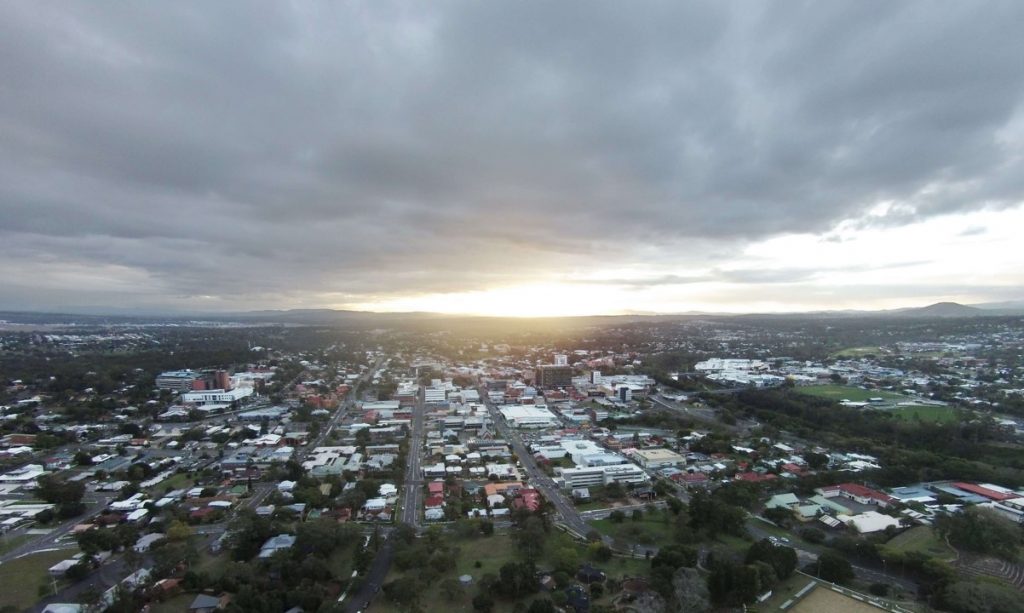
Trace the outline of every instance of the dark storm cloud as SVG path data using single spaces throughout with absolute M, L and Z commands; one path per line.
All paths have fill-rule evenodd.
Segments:
M 827 4 L 625 3 L 168 3 L 147 5 L 10 3 L 0 6 L 0 257 L 10 270 L 74 264 L 141 271 L 139 294 L 176 300 L 210 295 L 266 304 L 320 294 L 369 298 L 413 292 L 469 289 L 529 280 L 532 275 L 641 259 L 631 241 L 678 253 L 697 238 L 731 246 L 789 231 L 822 232 L 887 200 L 905 204 L 865 223 L 904 223 L 935 214 L 1017 204 L 1024 190 L 1020 147 L 1024 77 L 1023 5 L 1017 2 L 976 4 L 856 2 Z M 719 273 L 733 282 L 774 282 L 795 278 L 791 271 Z M 646 284 L 687 283 L 690 277 L 669 275 Z

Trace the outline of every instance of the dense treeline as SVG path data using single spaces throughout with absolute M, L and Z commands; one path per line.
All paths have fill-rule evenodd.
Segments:
M 1011 486 L 1024 485 L 1024 454 L 1012 441 L 1010 434 L 989 418 L 965 416 L 953 423 L 904 421 L 882 411 L 845 407 L 828 400 L 811 397 L 786 389 L 744 391 L 734 397 L 720 400 L 725 410 L 743 414 L 777 431 L 786 431 L 808 440 L 815 440 L 839 449 L 869 453 L 880 458 L 885 468 L 875 476 L 880 485 L 903 484 L 917 480 L 955 479 L 992 480 Z

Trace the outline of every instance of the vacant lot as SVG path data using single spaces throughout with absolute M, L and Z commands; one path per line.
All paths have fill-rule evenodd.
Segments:
M 942 540 L 938 538 L 929 526 L 918 526 L 904 532 L 891 539 L 884 547 L 899 552 L 917 552 L 942 559 L 950 559 L 954 557 L 954 553 Z
M 812 386 L 799 387 L 798 392 L 805 394 L 837 401 L 846 400 L 854 402 L 865 402 L 872 398 L 882 398 L 885 402 L 902 401 L 908 400 L 906 396 L 886 390 L 868 390 L 857 387 L 838 385 L 818 385 Z

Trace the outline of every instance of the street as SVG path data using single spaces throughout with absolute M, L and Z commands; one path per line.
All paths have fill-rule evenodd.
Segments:
M 404 493 L 400 521 L 415 527 L 419 526 L 419 509 L 421 504 L 423 481 L 421 473 L 421 465 L 425 425 L 425 408 L 422 391 L 414 408 L 412 426 L 407 454 L 407 467 L 403 489 Z

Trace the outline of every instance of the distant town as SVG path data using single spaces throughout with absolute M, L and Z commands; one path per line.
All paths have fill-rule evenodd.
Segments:
M 386 326 L 136 320 L 20 321 L 15 313 L 0 328 L 0 531 L 0 608 L 15 611 L 546 611 L 893 611 L 958 610 L 960 600 L 983 593 L 994 602 L 1020 602 L 1024 567 L 1019 561 L 1024 510 L 1024 332 L 1021 317 L 822 317 L 713 316 L 573 322 L 399 321 Z

